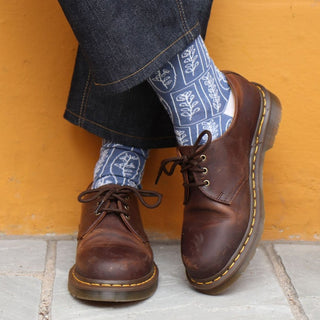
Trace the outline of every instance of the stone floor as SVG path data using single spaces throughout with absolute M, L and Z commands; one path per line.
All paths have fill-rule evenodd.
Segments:
M 0 237 L 0 320 L 39 320 L 50 319 L 54 320 L 81 319 L 91 320 L 114 319 L 153 319 L 178 319 L 222 319 L 233 320 L 250 319 L 259 320 L 320 319 L 320 243 L 282 242 L 262 242 L 255 256 L 247 269 L 235 284 L 223 294 L 214 296 L 205 295 L 192 290 L 185 279 L 183 266 L 180 259 L 179 244 L 171 242 L 153 242 L 156 263 L 160 270 L 159 286 L 154 296 L 144 302 L 119 304 L 93 303 L 79 301 L 71 297 L 67 290 L 67 277 L 69 268 L 73 265 L 76 243 L 74 239 L 49 237 L 43 238 L 16 238 Z

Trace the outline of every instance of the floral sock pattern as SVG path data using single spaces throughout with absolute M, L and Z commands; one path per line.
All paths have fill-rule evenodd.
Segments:
M 139 148 L 126 146 L 110 142 L 103 141 L 103 144 L 100 150 L 100 154 L 98 162 L 96 164 L 94 172 L 94 180 L 91 188 L 94 189 L 107 184 L 115 184 L 123 186 L 125 185 L 141 189 L 141 184 L 145 163 L 148 156 L 148 150 Z
M 177 55 L 148 79 L 149 82 L 155 90 L 168 113 L 173 123 L 177 139 L 179 145 L 193 145 L 202 131 L 209 130 L 212 134 L 213 139 L 220 137 L 228 128 L 232 121 L 234 113 L 234 99 L 231 90 L 223 73 L 218 70 L 208 52 L 201 35 L 195 41 L 182 52 Z

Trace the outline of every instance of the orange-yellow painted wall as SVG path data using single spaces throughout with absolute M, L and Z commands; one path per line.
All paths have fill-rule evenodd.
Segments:
M 56 0 L 7 0 L 0 3 L 0 135 L 1 139 L 0 176 L 0 232 L 6 234 L 73 234 L 77 229 L 80 207 L 76 200 L 76 195 L 88 185 L 98 153 L 100 139 L 70 124 L 62 119 L 72 73 L 77 44 Z M 283 118 L 275 146 L 266 156 L 264 177 L 265 191 L 266 221 L 264 239 L 287 239 L 320 240 L 320 234 L 320 89 L 320 0 L 215 0 L 206 41 L 212 56 L 219 68 L 234 70 L 255 81 L 261 82 L 280 97 L 283 105 Z M 153 212 L 142 211 L 146 228 L 162 237 L 179 238 L 182 215 L 182 182 L 178 173 L 171 178 L 163 176 L 158 187 L 154 187 L 153 182 L 160 160 L 175 153 L 173 149 L 153 151 L 146 168 L 144 183 L 145 188 L 155 189 L 165 194 L 162 206 Z

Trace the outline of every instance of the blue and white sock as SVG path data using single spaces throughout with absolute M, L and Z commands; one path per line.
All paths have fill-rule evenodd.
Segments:
M 183 51 L 177 55 L 148 79 L 149 82 L 156 92 L 172 120 L 177 139 L 179 145 L 193 145 L 202 131 L 209 130 L 212 134 L 213 140 L 221 136 L 228 128 L 232 121 L 234 113 L 234 98 L 224 74 L 218 70 L 208 52 L 201 35 L 196 40 Z
M 115 184 L 123 186 L 131 186 L 140 189 L 145 163 L 149 153 L 148 150 L 134 147 L 130 147 L 110 142 L 103 141 L 103 144 L 100 150 L 100 154 L 98 162 L 96 164 L 94 172 L 94 180 L 91 188 L 94 189 L 107 184 Z

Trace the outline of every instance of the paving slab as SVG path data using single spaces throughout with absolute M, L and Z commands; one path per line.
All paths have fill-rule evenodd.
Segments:
M 38 279 L 30 277 L 10 276 L 0 276 L 0 320 L 34 320 L 38 319 L 38 311 L 40 300 L 41 285 L 41 281 Z
M 0 240 L 0 273 L 7 272 L 13 273 L 26 272 L 44 272 L 46 250 L 47 246 L 46 241 L 42 240 Z
M 90 319 L 137 319 L 141 320 L 148 319 L 185 320 L 204 319 L 214 319 L 240 320 L 244 319 L 267 320 L 288 320 L 293 319 L 290 309 L 276 278 L 273 272 L 272 266 L 262 250 L 258 249 L 256 255 L 245 272 L 234 285 L 231 289 L 220 295 L 213 296 L 205 295 L 191 289 L 185 277 L 184 270 L 180 257 L 180 249 L 178 245 L 158 243 L 153 244 L 156 262 L 160 270 L 159 284 L 158 289 L 152 297 L 144 301 L 135 303 L 115 304 L 85 302 L 72 298 L 67 291 L 67 280 L 69 268 L 73 266 L 76 246 L 75 241 L 60 241 L 58 244 L 56 270 L 56 276 L 53 294 L 52 320 Z
M 275 244 L 275 250 L 280 256 L 287 272 L 298 294 L 300 300 L 306 313 L 310 320 L 316 320 L 320 319 L 320 245 L 316 244 L 315 245 L 307 244 Z

